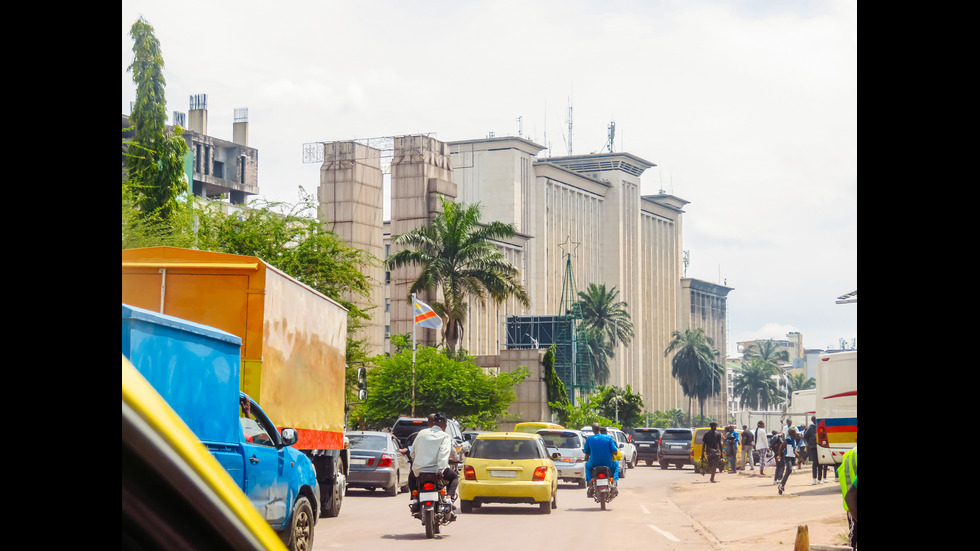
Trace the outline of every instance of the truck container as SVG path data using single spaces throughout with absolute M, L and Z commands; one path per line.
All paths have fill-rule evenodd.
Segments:
M 319 488 L 312 462 L 309 458 L 291 446 L 296 440 L 295 429 L 285 428 L 280 432 L 256 403 L 240 390 L 240 338 L 214 328 L 122 304 L 122 354 L 168 404 L 231 477 L 265 521 L 275 530 L 290 549 L 307 549 L 311 547 L 319 497 Z
M 295 428 L 299 438 L 294 445 L 312 460 L 320 487 L 321 516 L 333 517 L 339 514 L 346 487 L 349 459 L 344 443 L 347 310 L 335 301 L 294 279 L 257 257 L 166 247 L 122 250 L 122 303 L 192 321 L 228 332 L 241 338 L 241 391 L 251 396 L 277 425 Z
M 819 464 L 832 465 L 839 465 L 845 453 L 857 445 L 857 350 L 819 355 L 817 364 L 816 391 L 817 440 L 818 458 Z

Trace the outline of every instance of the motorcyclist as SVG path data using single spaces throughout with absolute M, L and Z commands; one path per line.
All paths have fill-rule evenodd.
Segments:
M 409 478 L 409 486 L 411 490 L 417 490 L 417 477 L 424 472 L 428 473 L 441 472 L 447 484 L 447 493 L 454 503 L 459 482 L 457 473 L 449 465 L 450 461 L 459 462 L 451 437 L 445 430 L 447 426 L 447 419 L 444 413 L 439 412 L 428 415 L 429 427 L 418 432 L 410 451 L 410 457 L 412 461 L 412 472 Z
M 612 458 L 618 450 L 616 442 L 610 435 L 604 434 L 598 423 L 593 423 L 592 428 L 593 435 L 587 438 L 583 449 L 587 459 L 585 471 L 588 497 L 593 497 L 593 489 L 590 483 L 593 469 L 598 466 L 605 466 L 610 468 L 613 474 L 613 484 L 618 486 L 618 462 Z

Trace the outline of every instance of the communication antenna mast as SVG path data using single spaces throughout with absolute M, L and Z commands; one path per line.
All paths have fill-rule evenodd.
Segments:
M 690 263 L 690 251 L 686 250 L 682 252 L 684 253 L 683 254 L 684 277 L 687 277 L 687 270 Z
M 518 123 L 518 137 L 523 137 L 522 128 L 523 130 L 522 121 L 522 116 L 518 116 L 516 120 Z
M 614 121 L 611 121 L 608 127 L 608 148 L 609 152 L 614 152 L 615 123 Z
M 571 156 L 573 152 L 572 141 L 572 132 L 573 128 L 572 117 L 572 107 L 571 100 L 569 97 L 568 118 L 567 122 L 568 126 L 568 155 Z

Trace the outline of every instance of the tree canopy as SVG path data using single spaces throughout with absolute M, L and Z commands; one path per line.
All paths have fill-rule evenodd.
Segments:
M 416 350 L 415 367 L 415 414 L 421 416 L 437 410 L 444 412 L 450 417 L 465 420 L 467 424 L 492 430 L 517 396 L 513 388 L 531 373 L 525 366 L 511 373 L 489 374 L 468 356 L 460 361 L 458 353 L 451 358 L 437 347 L 418 346 Z M 352 410 L 351 416 L 359 418 L 367 426 L 374 429 L 389 429 L 399 415 L 412 415 L 412 351 L 410 347 L 399 346 L 397 351 L 389 357 L 376 357 L 367 373 L 368 398 Z
M 420 274 L 410 287 L 409 293 L 419 293 L 425 291 L 442 292 L 442 300 L 433 300 L 430 305 L 443 320 L 443 335 L 449 351 L 455 351 L 467 320 L 469 299 L 475 298 L 483 305 L 488 298 L 499 304 L 512 296 L 525 306 L 530 306 L 530 299 L 520 280 L 519 273 L 492 241 L 513 237 L 517 233 L 513 225 L 499 222 L 481 223 L 481 208 L 479 204 L 456 203 L 441 197 L 442 209 L 432 222 L 392 238 L 392 245 L 405 247 L 386 259 L 386 269 L 391 270 L 405 266 L 417 266 L 421 268 Z
M 141 218 L 155 218 L 165 222 L 171 220 L 178 210 L 178 199 L 188 191 L 188 183 L 184 173 L 184 156 L 190 149 L 182 137 L 183 129 L 178 125 L 173 132 L 166 131 L 166 110 L 164 66 L 160 43 L 155 36 L 153 28 L 145 19 L 141 18 L 131 26 L 130 35 L 134 41 L 133 49 L 134 59 L 128 70 L 133 73 L 133 80 L 136 85 L 136 99 L 130 118 L 133 128 L 133 137 L 127 144 L 126 162 L 127 178 L 124 182 L 124 194 L 130 194 Z

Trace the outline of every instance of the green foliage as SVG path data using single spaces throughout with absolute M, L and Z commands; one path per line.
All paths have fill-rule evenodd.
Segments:
M 625 302 L 618 300 L 618 291 L 613 287 L 607 290 L 605 284 L 593 284 L 585 290 L 578 293 L 583 318 L 580 329 L 585 338 L 590 361 L 592 384 L 605 385 L 608 381 L 610 372 L 609 365 L 619 343 L 629 345 L 634 335 L 633 325 Z
M 133 80 L 137 87 L 135 104 L 130 119 L 133 125 L 134 135 L 127 148 L 127 179 L 123 184 L 138 210 L 140 217 L 157 219 L 164 222 L 169 221 L 179 209 L 179 199 L 188 191 L 188 185 L 184 172 L 184 157 L 190 149 L 182 137 L 183 129 L 177 125 L 174 132 L 166 132 L 166 117 L 165 80 L 163 76 L 163 61 L 160 44 L 151 25 L 141 18 L 132 25 L 130 34 L 134 41 L 133 49 L 134 59 L 129 69 L 133 74 Z
M 475 297 L 482 306 L 488 297 L 498 304 L 513 296 L 524 306 L 530 306 L 530 299 L 521 283 L 518 271 L 492 242 L 512 237 L 517 233 L 513 225 L 499 222 L 481 223 L 481 206 L 454 202 L 441 198 L 443 211 L 430 223 L 392 238 L 392 245 L 405 247 L 389 257 L 386 262 L 386 269 L 391 270 L 405 266 L 417 266 L 421 268 L 419 276 L 409 289 L 409 293 L 442 290 L 443 301 L 431 301 L 432 308 L 443 320 L 443 335 L 449 351 L 454 354 L 468 315 L 468 301 Z
M 542 361 L 544 367 L 547 390 L 547 399 L 549 403 L 554 402 L 568 404 L 569 400 L 567 394 L 566 388 L 554 368 L 556 345 L 552 344 L 547 350 Z
M 605 417 L 598 412 L 601 405 L 597 394 L 581 397 L 576 406 L 566 402 L 550 402 L 549 405 L 559 424 L 566 427 L 576 429 L 598 422 L 603 426 L 613 426 L 621 429 L 621 424 L 612 419 Z
M 697 398 L 702 411 L 704 400 L 721 391 L 721 383 L 724 379 L 724 367 L 715 359 L 721 354 L 714 347 L 713 339 L 706 336 L 703 328 L 687 329 L 683 332 L 673 331 L 671 340 L 664 352 L 665 357 L 673 353 L 672 364 L 672 376 L 678 380 L 685 395 L 692 399 Z
M 454 418 L 462 418 L 475 425 L 488 426 L 505 413 L 511 402 L 517 398 L 514 388 L 531 373 L 524 366 L 512 373 L 488 374 L 468 356 L 463 360 L 450 358 L 437 347 L 418 346 L 415 355 L 415 416 L 423 416 L 435 411 L 441 411 Z M 412 397 L 412 351 L 410 347 L 398 351 L 390 356 L 373 358 L 374 365 L 368 369 L 368 399 L 352 409 L 352 416 L 362 419 L 366 426 L 377 429 L 390 428 L 399 414 L 411 415 L 413 406 Z
M 633 392 L 628 384 L 625 389 L 615 386 L 601 386 L 596 389 L 597 412 L 604 416 L 615 419 L 625 427 L 642 427 L 644 406 L 642 396 Z
M 732 391 L 733 397 L 739 399 L 743 407 L 754 409 L 767 409 L 781 402 L 777 383 L 773 376 L 779 375 L 779 368 L 758 356 L 749 359 L 747 363 L 743 360 L 743 365 L 734 376 Z

